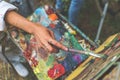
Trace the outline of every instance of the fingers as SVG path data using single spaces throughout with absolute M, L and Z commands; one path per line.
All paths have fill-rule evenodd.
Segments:
M 44 46 L 51 52 L 53 52 L 53 49 L 51 45 L 47 42 L 43 42 Z
M 57 49 L 61 49 L 67 51 L 68 51 L 68 48 L 64 46 L 55 40 L 54 39 L 50 39 L 46 41 L 42 41 L 42 43 L 44 46 L 44 48 L 46 48 L 51 52 L 55 52 L 56 54 L 59 50 Z
M 41 43 L 43 48 L 47 48 L 50 52 L 54 52 L 55 48 L 56 47 L 64 50 L 67 51 L 68 49 L 64 46 L 55 40 L 55 38 L 53 32 L 47 29 L 48 28 L 38 27 L 38 28 L 42 29 L 40 30 L 44 32 L 42 32 L 36 31 L 34 34 L 34 36 L 37 42 Z M 52 45 L 51 46 L 51 44 L 52 44 Z
M 54 33 L 50 30 L 49 29 L 50 36 L 54 39 L 55 39 Z
M 55 38 L 54 33 L 50 30 L 49 29 L 50 36 L 54 39 L 50 39 L 49 38 L 48 43 L 51 44 L 54 49 L 54 51 L 55 49 L 57 53 L 57 48 L 63 49 L 63 50 L 67 51 L 68 49 L 64 46 L 55 40 L 54 41 Z

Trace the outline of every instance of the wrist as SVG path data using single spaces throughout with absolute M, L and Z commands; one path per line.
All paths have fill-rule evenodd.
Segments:
M 41 25 L 40 27 L 40 24 L 34 23 L 32 21 L 30 26 L 29 30 L 30 28 L 29 33 L 33 34 L 37 33 L 35 32 L 39 30 L 37 29 L 40 29 Z
M 31 34 L 34 34 L 36 30 L 36 24 L 32 22 L 30 22 L 28 27 L 27 32 Z

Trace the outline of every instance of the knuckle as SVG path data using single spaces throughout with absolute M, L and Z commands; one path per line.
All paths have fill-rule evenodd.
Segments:
M 53 52 L 53 48 L 52 47 L 48 49 L 50 50 L 48 51 Z

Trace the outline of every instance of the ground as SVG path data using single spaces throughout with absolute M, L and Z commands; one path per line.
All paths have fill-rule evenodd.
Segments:
M 101 18 L 99 11 L 96 5 L 95 0 L 91 1 L 87 0 L 86 1 L 82 8 L 80 15 L 80 23 L 79 28 L 88 36 L 94 41 L 95 38 L 97 33 L 98 28 Z M 120 13 L 119 13 L 115 16 L 113 16 L 108 13 L 107 14 L 104 21 L 102 30 L 100 36 L 100 38 L 99 38 L 101 42 L 101 43 L 105 41 L 107 37 L 108 38 L 111 34 L 112 35 L 116 33 L 119 33 L 120 31 Z M 115 9 L 114 7 L 113 9 Z

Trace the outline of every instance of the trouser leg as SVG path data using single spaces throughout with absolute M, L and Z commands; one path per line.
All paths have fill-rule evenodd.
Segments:
M 69 21 L 75 25 L 78 25 L 80 13 L 80 10 L 83 5 L 84 0 L 71 0 L 71 3 L 69 8 L 68 15 Z

